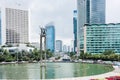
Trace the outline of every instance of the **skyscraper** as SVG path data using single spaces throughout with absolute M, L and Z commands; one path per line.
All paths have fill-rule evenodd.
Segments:
M 74 10 L 73 13 L 73 27 L 74 39 L 74 52 L 76 52 L 77 44 L 77 10 Z
M 56 47 L 55 45 L 56 52 L 62 52 L 62 41 L 60 40 L 56 40 Z
M 1 39 L 2 41 L 1 29 L 1 8 L 0 10 L 0 46 L 2 43 Z
M 83 28 L 84 24 L 104 24 L 105 22 L 105 0 L 77 0 L 77 9 L 78 13 L 77 24 L 77 52 L 79 53 L 80 50 L 83 50 L 84 42 L 84 41 L 83 38 L 84 40 L 83 34 L 84 36 L 83 32 Z
M 29 27 L 28 23 L 29 25 L 28 20 L 29 20 L 28 17 L 28 11 L 27 10 L 23 10 L 17 9 L 6 8 L 5 12 L 6 10 L 6 43 L 10 44 L 13 43 L 11 44 L 18 43 L 28 43 L 28 25 Z
M 53 24 L 51 23 L 50 23 L 46 25 L 46 47 L 48 50 L 49 48 L 51 52 L 54 52 L 55 50 L 55 29 Z
M 70 52 L 70 46 L 67 46 L 67 52 Z
M 89 4 L 90 4 L 89 8 L 90 6 L 89 10 L 90 9 L 89 11 L 91 12 L 87 13 L 87 14 L 91 15 L 89 16 L 90 18 L 89 17 L 90 21 L 89 19 L 91 25 L 92 24 L 105 24 L 105 3 L 106 5 L 105 1 L 107 0 L 96 0 L 98 1 L 94 0 L 91 0 Z
M 65 45 L 63 45 L 63 52 L 67 52 L 67 46 Z
M 1 18 L 2 16 L 1 21 L 2 22 L 1 29 L 1 35 L 0 33 L 1 39 L 0 37 L 1 44 L 22 44 L 27 43 L 29 42 L 28 38 L 29 36 L 28 32 L 29 34 L 29 15 L 28 10 L 17 9 L 11 8 L 2 8 L 1 13 Z
M 73 52 L 74 52 L 74 40 L 71 40 L 70 51 Z
M 0 7 L 0 45 L 1 45 L 5 44 L 6 40 L 6 29 L 5 26 L 6 28 L 5 23 L 5 10 L 4 9 Z

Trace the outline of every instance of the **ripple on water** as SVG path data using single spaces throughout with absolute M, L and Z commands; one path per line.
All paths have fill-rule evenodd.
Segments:
M 112 70 L 110 67 L 108 67 L 98 64 L 86 64 L 76 63 L 78 64 L 74 63 L 47 63 L 46 72 L 45 71 L 46 77 L 47 79 L 58 78 L 76 77 L 87 76 L 93 75 L 100 74 L 108 72 Z M 0 66 L 0 79 L 3 79 L 3 76 L 6 80 L 7 78 L 14 79 L 18 77 L 22 79 L 40 79 L 40 64 L 38 63 L 34 64 L 36 63 L 32 64 L 21 64 L 11 65 L 13 66 L 9 65 L 4 65 Z

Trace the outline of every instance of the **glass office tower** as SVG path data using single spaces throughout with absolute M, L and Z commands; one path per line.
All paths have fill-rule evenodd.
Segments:
M 90 11 L 89 9 L 90 12 L 88 13 L 90 18 L 89 17 L 90 21 L 89 19 L 91 25 L 92 24 L 105 24 L 105 3 L 106 5 L 105 1 L 107 0 L 91 0 L 90 3 L 90 7 L 89 5 L 90 9 L 89 7 Z M 90 0 L 88 0 L 88 1 L 89 1 Z
M 84 36 L 83 32 L 84 34 L 83 28 L 84 24 L 105 24 L 105 1 L 107 0 L 77 0 L 77 10 L 78 14 L 77 23 L 77 52 L 79 53 L 80 50 L 83 50 L 84 46 Z
M 47 24 L 46 27 L 46 47 L 48 50 L 49 48 L 51 52 L 54 52 L 55 50 L 55 30 L 54 25 L 50 23 L 51 24 Z
M 101 53 L 105 51 L 106 50 L 112 50 L 116 52 L 114 53 L 120 53 L 120 23 L 118 24 L 90 24 L 92 25 L 86 24 L 84 27 L 84 52 L 93 53 Z
M 1 23 L 1 8 L 0 11 L 0 45 L 2 45 L 2 35 L 1 32 L 2 34 L 1 30 L 1 26 L 2 28 Z
M 77 44 L 77 10 L 74 10 L 73 13 L 73 27 L 74 39 L 74 52 L 76 52 Z
M 77 15 L 78 13 L 77 20 L 77 55 L 79 55 L 81 49 L 83 49 L 83 27 L 86 22 L 86 9 L 85 4 L 86 6 L 86 1 L 84 0 L 77 0 Z

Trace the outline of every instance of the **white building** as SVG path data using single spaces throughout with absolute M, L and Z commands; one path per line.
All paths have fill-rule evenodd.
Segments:
M 5 47 L 2 49 L 9 51 L 10 52 L 14 52 L 12 53 L 20 51 L 25 51 L 29 52 L 34 50 L 35 49 L 31 47 L 27 47 L 25 44 L 21 44 L 17 47 Z
M 67 46 L 65 45 L 63 45 L 63 52 L 67 52 Z
M 56 40 L 56 43 L 55 48 L 56 52 L 62 52 L 62 41 L 60 40 Z
M 30 11 L 26 10 L 11 8 L 2 8 L 0 9 L 1 15 L 0 13 L 1 22 L 0 27 L 1 25 L 0 30 L 0 35 L 1 39 L 0 41 L 1 45 L 3 45 L 7 43 L 8 44 L 22 44 L 27 43 L 29 42 L 28 38 L 29 40 L 29 33 L 28 35 L 29 31 L 29 14 L 28 12 Z
M 31 44 L 31 45 L 38 49 L 40 49 L 40 43 L 36 42 L 33 42 L 29 44 Z M 44 44 L 43 43 L 43 45 L 44 45 Z

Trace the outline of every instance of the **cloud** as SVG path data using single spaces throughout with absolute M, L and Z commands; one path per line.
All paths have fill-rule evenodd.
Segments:
M 68 44 L 73 38 L 73 10 L 76 9 L 77 4 L 76 0 L 0 0 L 0 5 L 3 6 L 9 6 L 7 7 L 11 6 L 17 8 L 14 6 L 20 7 L 24 9 L 25 8 L 29 8 L 30 10 L 31 16 L 30 14 L 31 20 L 30 25 L 31 23 L 30 30 L 30 41 L 33 42 L 37 41 L 38 43 L 39 39 L 39 26 L 44 26 L 48 23 L 52 21 L 54 22 L 56 31 L 56 39 L 60 39 L 64 41 L 64 42 Z M 120 6 L 119 3 L 120 5 L 120 0 L 106 0 L 107 3 L 106 8 L 106 19 L 107 23 L 120 23 L 120 9 L 119 11 Z M 20 6 L 17 5 L 20 4 Z
M 120 23 L 120 9 L 119 11 L 120 5 L 120 0 L 106 0 L 107 3 L 106 8 L 106 19 L 107 23 Z
M 30 9 L 30 36 L 29 34 L 30 38 L 30 42 L 35 41 L 39 42 L 39 26 L 44 26 L 48 23 L 52 21 L 55 23 L 56 40 L 57 39 L 65 40 L 67 42 L 66 40 L 71 39 L 69 40 L 73 39 L 73 34 L 72 36 L 73 32 L 72 30 L 73 28 L 73 21 L 72 23 L 73 10 L 76 9 L 75 2 L 76 4 L 76 0 L 0 0 L 1 4 L 1 6 L 8 7 L 26 9 L 26 8 Z
M 73 21 L 72 17 L 73 19 L 73 10 L 76 9 L 75 3 L 77 2 L 74 0 L 75 1 L 71 0 L 51 0 L 49 3 L 48 0 L 41 0 L 41 4 L 38 0 L 34 0 L 36 1 L 33 1 L 30 7 L 31 11 L 31 15 L 32 13 L 31 17 L 32 27 L 34 27 L 34 32 L 35 30 L 38 34 L 39 30 L 38 27 L 39 25 L 44 26 L 48 23 L 52 21 L 55 23 L 56 37 L 56 39 L 66 40 L 68 39 L 72 40 L 73 38 L 73 24 L 72 19 Z

